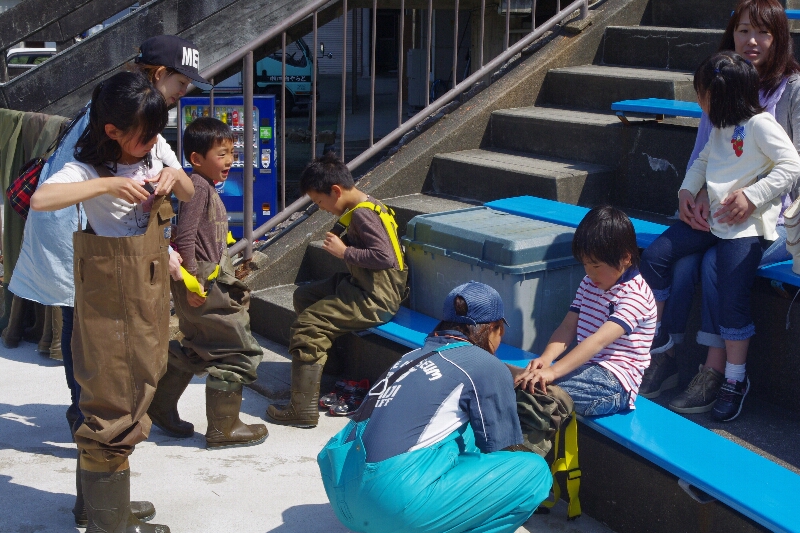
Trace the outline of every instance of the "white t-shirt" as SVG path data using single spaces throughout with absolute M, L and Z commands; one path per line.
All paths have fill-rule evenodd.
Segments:
M 141 204 L 133 204 L 108 194 L 104 194 L 82 202 L 89 223 L 97 235 L 112 237 L 126 237 L 144 234 L 147 228 L 154 194 Z M 116 176 L 137 179 L 141 183 L 144 178 L 156 176 L 164 166 L 181 168 L 176 155 L 163 137 L 159 135 L 158 140 L 151 151 L 152 166 L 149 170 L 145 163 L 141 162 L 131 165 L 117 165 Z M 49 178 L 43 186 L 58 183 L 73 183 L 97 179 L 102 179 L 93 166 L 71 161 Z
M 729 194 L 741 188 L 756 208 L 748 219 L 738 224 L 719 223 L 716 218 L 710 217 L 711 231 L 718 237 L 724 239 L 757 236 L 764 236 L 768 241 L 778 238 L 775 228 L 781 208 L 781 195 L 794 187 L 800 174 L 800 156 L 785 131 L 769 113 L 764 112 L 754 116 L 739 125 L 712 129 L 707 143 L 687 172 L 681 188 L 688 189 L 695 197 L 705 182 L 708 187 L 711 214 L 715 213 L 721 206 L 721 201 Z

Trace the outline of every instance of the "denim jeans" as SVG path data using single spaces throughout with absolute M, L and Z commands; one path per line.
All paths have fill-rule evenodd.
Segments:
M 71 402 L 67 412 L 78 414 L 79 422 L 82 417 L 79 407 L 80 391 L 80 386 L 74 377 L 72 347 L 71 342 L 73 330 L 74 307 L 61 306 L 62 316 L 62 350 L 63 362 L 67 384 L 70 390 Z
M 611 371 L 597 364 L 585 364 L 561 378 L 557 379 L 554 383 L 562 388 L 573 398 L 575 412 L 584 416 L 595 416 L 612 414 L 628 408 L 630 393 L 624 389 L 621 383 Z
M 704 257 L 702 251 L 679 259 L 675 264 L 672 277 L 671 294 L 676 296 L 668 298 L 665 304 L 661 326 L 671 337 L 675 344 L 681 344 L 683 341 L 693 300 L 692 296 L 700 279 L 701 264 Z
M 734 239 L 720 239 L 712 233 L 692 229 L 680 220 L 669 228 L 646 249 L 642 257 L 641 273 L 650 286 L 657 301 L 667 300 L 670 294 L 674 264 L 683 257 L 705 251 L 716 246 L 718 259 L 716 263 L 719 278 L 725 280 L 727 290 L 720 292 L 718 300 L 720 332 L 724 338 L 732 340 L 745 340 L 754 335 L 755 331 L 750 309 L 750 293 L 763 252 L 762 241 L 759 237 L 745 237 Z
M 722 333 L 719 320 L 719 295 L 717 279 L 717 261 L 716 248 L 711 248 L 704 256 L 701 269 L 702 289 L 701 328 L 697 335 L 697 343 L 703 345 L 712 347 L 725 348 L 724 339 L 739 340 L 735 338 L 731 339 L 727 333 Z M 759 266 L 783 261 L 791 258 L 791 254 L 786 250 L 786 232 L 783 226 L 775 227 L 780 237 L 772 242 L 763 253 Z

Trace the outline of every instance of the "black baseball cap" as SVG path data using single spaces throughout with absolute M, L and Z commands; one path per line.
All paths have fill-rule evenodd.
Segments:
M 160 35 L 146 40 L 141 44 L 139 54 L 135 59 L 135 63 L 169 67 L 197 82 L 208 85 L 212 83 L 199 75 L 199 52 L 192 42 L 173 35 Z

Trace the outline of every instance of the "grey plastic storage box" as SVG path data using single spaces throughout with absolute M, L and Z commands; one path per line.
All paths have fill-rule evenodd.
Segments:
M 482 207 L 415 216 L 408 224 L 406 235 L 403 240 L 410 269 L 411 309 L 441 319 L 444 299 L 454 287 L 471 280 L 488 284 L 497 290 L 503 299 L 506 319 L 510 323 L 502 342 L 539 354 L 546 346 L 551 335 L 564 318 L 585 273 L 582 265 L 573 258 L 571 248 L 574 228 L 521 217 Z

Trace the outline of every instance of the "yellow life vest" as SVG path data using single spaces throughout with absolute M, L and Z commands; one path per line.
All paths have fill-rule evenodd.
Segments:
M 356 209 L 363 208 L 372 210 L 377 213 L 385 228 L 392 244 L 398 263 L 398 267 L 400 271 L 404 270 L 403 250 L 400 245 L 398 234 L 398 226 L 394 218 L 394 211 L 390 208 L 369 201 L 365 201 L 358 204 L 343 214 L 338 221 L 345 229 L 350 225 L 353 213 Z

